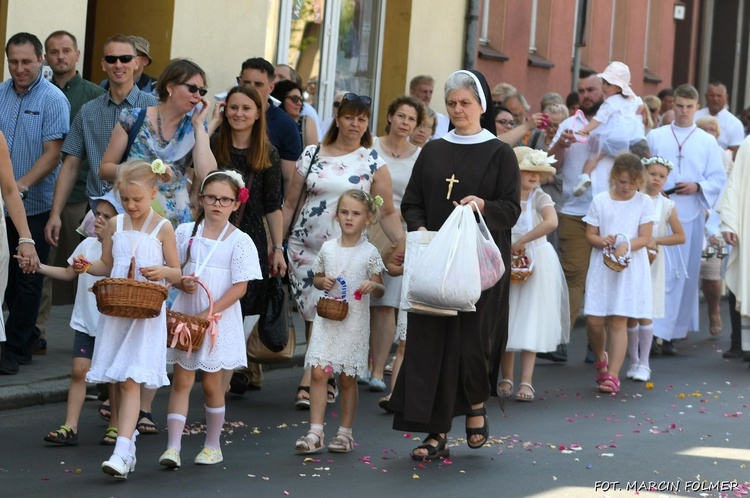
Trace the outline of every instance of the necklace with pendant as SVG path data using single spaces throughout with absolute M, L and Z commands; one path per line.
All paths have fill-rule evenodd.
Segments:
M 166 144 L 169 142 L 164 138 L 162 131 L 162 123 L 160 113 L 160 106 L 157 106 L 157 129 L 158 139 L 159 139 L 161 143 Z

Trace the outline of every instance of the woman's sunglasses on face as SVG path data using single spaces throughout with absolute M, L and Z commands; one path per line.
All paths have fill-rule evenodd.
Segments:
M 204 88 L 198 87 L 197 85 L 185 82 L 181 83 L 179 83 L 187 88 L 189 92 L 194 94 L 194 93 L 198 92 L 201 97 L 205 96 L 206 95 L 208 90 Z

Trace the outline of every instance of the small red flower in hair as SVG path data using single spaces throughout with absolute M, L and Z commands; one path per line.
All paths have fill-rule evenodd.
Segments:
M 239 189 L 238 194 L 238 199 L 241 203 L 245 203 L 249 198 L 249 192 L 247 188 L 243 187 Z

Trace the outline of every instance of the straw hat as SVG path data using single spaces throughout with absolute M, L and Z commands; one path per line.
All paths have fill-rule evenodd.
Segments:
M 554 156 L 550 156 L 544 151 L 531 149 L 530 147 L 522 146 L 514 147 L 514 151 L 521 171 L 538 172 L 544 174 L 556 174 L 556 169 L 550 165 L 557 162 Z
M 604 72 L 597 75 L 610 84 L 618 86 L 622 89 L 623 95 L 631 97 L 636 95 L 630 87 L 630 81 L 631 77 L 629 69 L 627 65 L 618 61 L 613 61 L 606 67 Z

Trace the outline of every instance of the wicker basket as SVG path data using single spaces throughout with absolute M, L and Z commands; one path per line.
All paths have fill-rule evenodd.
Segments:
M 160 314 L 163 303 L 167 297 L 167 288 L 163 285 L 155 283 L 135 280 L 135 258 L 132 257 L 127 278 L 108 278 L 97 281 L 91 288 L 95 295 L 99 312 L 108 316 L 137 319 L 152 318 Z
M 343 321 L 346 317 L 348 313 L 348 304 L 346 300 L 346 283 L 342 277 L 337 277 L 336 280 L 340 283 L 342 291 L 340 297 L 336 298 L 329 296 L 329 292 L 325 290 L 325 295 L 319 299 L 317 306 L 317 314 L 323 318 L 338 321 Z
M 530 277 L 533 273 L 534 263 L 534 258 L 526 256 L 526 249 L 524 248 L 520 254 L 513 254 L 511 257 L 511 283 L 518 284 L 524 284 Z
M 174 311 L 170 309 L 167 312 L 167 347 L 177 349 L 190 353 L 199 349 L 203 342 L 207 330 L 211 322 L 207 319 L 196 316 Z M 196 278 L 195 281 L 207 294 L 209 301 L 208 316 L 213 315 L 213 308 L 214 304 L 211 292 L 202 281 Z
M 603 260 L 605 265 L 613 271 L 620 272 L 629 266 L 629 264 L 631 253 L 631 249 L 630 240 L 624 235 L 618 234 L 615 239 L 615 244 L 611 246 L 606 246 L 603 250 Z M 625 262 L 616 261 L 609 256 L 614 253 L 617 245 L 617 240 L 621 236 L 627 244 L 628 250 L 625 256 Z

